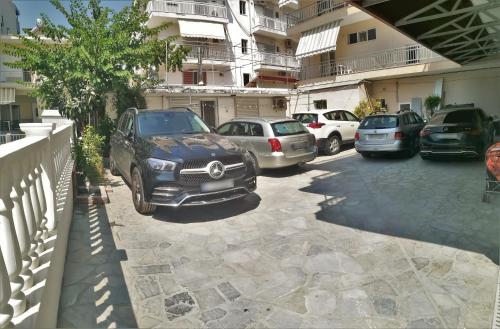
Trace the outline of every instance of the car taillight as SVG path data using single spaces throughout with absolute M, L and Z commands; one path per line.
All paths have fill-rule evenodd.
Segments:
M 308 124 L 308 127 L 314 129 L 318 129 L 325 125 L 324 123 L 315 122 L 311 122 L 313 123 Z
M 403 132 L 395 132 L 394 139 L 397 140 L 401 140 L 405 137 Z
M 359 132 L 356 132 L 355 135 L 355 140 L 358 141 L 359 141 L 360 137 Z
M 282 147 L 280 141 L 276 138 L 269 138 L 268 141 L 271 146 L 272 152 L 280 152 L 282 151 Z
M 420 132 L 420 136 L 423 137 L 431 135 L 431 131 L 426 129 L 422 129 Z

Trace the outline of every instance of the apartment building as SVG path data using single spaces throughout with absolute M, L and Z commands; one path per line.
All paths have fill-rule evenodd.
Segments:
M 360 100 L 368 98 L 380 100 L 382 104 L 388 111 L 393 112 L 403 109 L 411 109 L 419 113 L 424 112 L 423 103 L 428 95 L 440 95 L 444 104 L 454 104 L 473 103 L 490 113 L 500 115 L 500 58 L 493 56 L 461 65 L 428 49 L 384 22 L 366 13 L 378 3 L 387 12 L 390 5 L 384 0 L 365 5 L 369 10 L 363 11 L 351 5 L 349 1 L 329 0 L 285 1 L 294 4 L 295 8 L 287 13 L 287 37 L 297 44 L 296 56 L 301 62 L 301 70 L 297 89 L 290 99 L 289 114 L 299 110 L 319 108 L 341 108 L 353 110 Z M 443 23 L 461 32 L 460 26 L 453 26 L 454 21 L 458 21 L 457 16 L 451 16 Z M 403 6 L 403 2 L 392 1 L 391 5 L 399 4 Z M 466 23 L 478 16 L 468 17 Z M 468 8 L 459 8 L 463 13 Z M 368 2 L 357 1 L 364 4 Z
M 26 122 L 33 122 L 38 119 L 36 98 L 29 97 L 30 87 L 18 82 L 31 82 L 31 73 L 18 69 L 13 69 L 8 67 L 3 63 L 15 61 L 15 58 L 0 54 L 0 132 L 19 130 L 19 123 Z M 19 12 L 12 0 L 2 0 L 0 3 L 0 42 L 5 43 L 15 43 L 20 42 L 17 36 L 20 32 L 19 22 L 18 18 Z
M 300 66 L 294 55 L 297 44 L 287 38 L 286 11 L 279 7 L 278 1 L 270 0 L 240 1 L 241 0 L 185 1 L 153 0 L 148 3 L 146 10 L 150 17 L 148 24 L 152 27 L 166 22 L 170 23 L 170 27 L 158 36 L 162 38 L 172 35 L 180 36 L 177 42 L 190 47 L 190 51 L 184 63 L 182 72 L 166 72 L 162 66 L 156 74 L 161 84 L 146 93 L 146 100 L 149 107 L 189 106 L 196 111 L 212 126 L 216 126 L 236 116 L 285 116 L 291 91 L 298 81 Z

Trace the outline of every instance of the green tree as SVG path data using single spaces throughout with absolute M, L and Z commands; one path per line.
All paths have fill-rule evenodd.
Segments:
M 441 97 L 436 95 L 429 95 L 424 101 L 424 106 L 426 107 L 429 117 L 432 117 L 434 113 L 436 108 L 441 104 Z
M 61 114 L 76 121 L 80 129 L 84 126 L 90 116 L 103 118 L 107 93 L 119 91 L 123 94 L 128 95 L 123 91 L 131 88 L 142 89 L 150 87 L 155 83 L 147 79 L 146 74 L 140 74 L 140 69 L 147 72 L 152 67 L 157 68 L 166 62 L 166 47 L 168 47 L 168 57 L 167 70 L 172 71 L 180 70 L 189 48 L 172 44 L 176 37 L 171 37 L 161 40 L 157 38 L 159 32 L 167 28 L 167 23 L 153 28 L 147 27 L 148 16 L 144 9 L 148 0 L 136 0 L 130 5 L 117 12 L 101 5 L 100 0 L 91 0 L 86 3 L 81 0 L 71 0 L 67 9 L 60 0 L 50 0 L 51 4 L 66 18 L 69 26 L 55 25 L 47 15 L 42 14 L 43 23 L 38 32 L 26 31 L 26 35 L 19 36 L 22 41 L 20 45 L 4 44 L 0 46 L 0 52 L 16 57 L 18 61 L 6 65 L 35 72 L 38 77 L 33 95 L 39 98 L 47 107 L 59 110 Z

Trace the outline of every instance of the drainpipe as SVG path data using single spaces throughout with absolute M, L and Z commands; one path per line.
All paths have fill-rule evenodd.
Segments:
M 252 10 L 254 10 L 254 2 L 251 1 L 253 0 L 248 0 L 249 7 L 248 14 L 249 12 L 250 37 L 250 43 L 251 61 L 251 65 L 252 75 L 254 75 L 254 57 L 253 50 L 254 40 L 254 36 L 252 30 L 253 26 L 252 21 Z

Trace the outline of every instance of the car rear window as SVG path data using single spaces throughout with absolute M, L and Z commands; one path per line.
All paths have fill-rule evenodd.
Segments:
M 359 127 L 359 129 L 385 129 L 394 128 L 398 127 L 399 123 L 399 119 L 398 116 L 391 116 L 385 115 L 383 116 L 370 116 L 365 118 L 361 123 Z
M 447 112 L 443 112 L 435 114 L 430 121 L 431 124 L 445 124 L 468 123 L 477 123 L 477 116 L 475 110 L 458 110 L 460 111 Z
M 280 122 L 271 124 L 271 126 L 273 130 L 275 136 L 285 136 L 301 134 L 308 133 L 308 131 L 300 122 L 296 121 L 288 121 L 284 122 Z
M 293 114 L 292 116 L 294 119 L 299 121 L 304 124 L 310 124 L 308 123 L 318 122 L 318 116 L 317 114 L 309 113 L 301 113 L 297 114 Z

